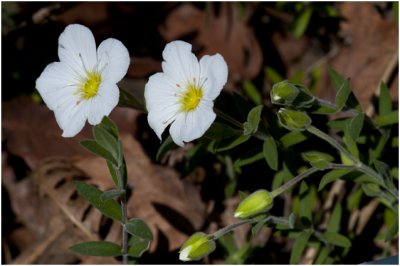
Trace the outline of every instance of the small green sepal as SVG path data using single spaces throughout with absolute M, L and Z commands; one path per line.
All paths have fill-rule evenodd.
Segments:
M 182 246 L 179 252 L 180 253 L 179 258 L 182 261 L 188 261 L 199 260 L 208 255 L 215 250 L 216 246 L 214 241 L 209 236 L 204 233 L 200 232 L 196 232 L 198 233 L 193 234 Z

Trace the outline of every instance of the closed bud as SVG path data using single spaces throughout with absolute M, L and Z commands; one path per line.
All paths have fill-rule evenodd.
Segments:
M 294 84 L 287 80 L 274 84 L 271 90 L 271 99 L 272 103 L 285 106 L 291 106 L 299 108 L 303 108 L 310 107 L 314 101 L 314 96 L 305 88 L 299 85 Z
M 310 125 L 312 121 L 310 117 L 304 112 L 282 108 L 281 108 L 278 113 L 278 119 L 280 124 L 284 127 L 290 130 L 300 131 L 304 130 Z
M 211 240 L 209 236 L 204 233 L 200 232 L 196 232 L 198 233 L 193 234 L 182 246 L 179 252 L 180 254 L 179 259 L 182 261 L 188 261 L 199 260 L 206 256 L 215 250 L 215 241 Z
M 273 198 L 269 192 L 265 190 L 257 190 L 244 199 L 239 205 L 236 210 L 234 214 L 235 219 L 236 218 L 246 218 L 250 216 L 258 214 L 268 210 L 272 205 L 270 204 L 273 202 Z

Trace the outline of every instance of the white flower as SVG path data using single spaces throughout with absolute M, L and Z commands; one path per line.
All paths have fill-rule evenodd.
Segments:
M 94 37 L 92 33 L 87 27 L 78 24 L 74 24 L 66 27 L 66 28 L 59 38 L 58 55 L 61 62 L 55 62 L 48 65 L 36 81 L 36 87 L 45 102 L 50 109 L 54 111 L 57 122 L 63 131 L 62 137 L 72 137 L 79 133 L 85 124 L 86 120 L 92 125 L 99 124 L 104 116 L 108 116 L 113 109 L 118 104 L 119 98 L 119 89 L 116 83 L 120 81 L 125 75 L 130 63 L 130 57 L 127 49 L 120 41 L 110 38 L 102 42 L 96 52 L 96 46 Z
M 162 73 L 157 73 L 151 76 L 145 88 L 145 95 L 146 105 L 148 112 L 148 121 L 150 126 L 155 132 L 160 140 L 163 132 L 168 125 L 171 124 L 169 131 L 172 138 L 175 143 L 180 146 L 184 146 L 184 142 L 189 142 L 202 136 L 217 117 L 213 111 L 213 101 L 220 93 L 227 80 L 228 72 L 227 65 L 222 56 L 218 54 L 211 56 L 205 55 L 199 62 L 196 57 L 191 51 L 191 45 L 182 41 L 174 41 L 166 45 L 163 52 Z

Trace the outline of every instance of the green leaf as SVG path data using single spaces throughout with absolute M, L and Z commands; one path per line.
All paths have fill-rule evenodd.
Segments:
M 314 167 L 320 170 L 323 170 L 327 168 L 334 159 L 334 157 L 329 154 L 317 151 L 309 151 L 301 153 L 302 158 L 306 161 L 308 162 Z
M 323 237 L 327 240 L 326 241 L 336 246 L 347 248 L 351 247 L 351 241 L 346 237 L 338 233 L 334 232 L 327 232 L 323 233 Z
M 362 199 L 363 194 L 363 190 L 362 189 L 358 189 L 348 196 L 347 201 L 347 210 L 350 211 L 354 210 L 354 209 L 358 208 L 359 205 Z
M 218 147 L 216 147 L 216 152 L 220 152 L 229 150 L 249 140 L 250 136 L 251 135 L 240 135 L 240 136 L 227 139 L 218 143 Z
M 262 103 L 262 97 L 260 93 L 253 83 L 249 80 L 245 80 L 243 86 L 243 88 L 246 93 L 253 102 L 257 105 L 263 104 Z
M 137 258 L 141 257 L 145 251 L 146 252 L 149 249 L 150 245 L 150 241 L 133 235 L 130 239 L 128 243 L 129 246 L 128 251 L 129 256 Z
M 98 125 L 93 127 L 93 134 L 96 141 L 96 142 L 109 152 L 117 161 L 119 157 L 119 150 L 120 152 L 118 140 L 109 132 L 104 128 Z
M 298 263 L 303 252 L 311 235 L 311 232 L 309 231 L 302 231 L 297 237 L 294 242 L 290 258 L 290 264 L 298 264 Z
M 386 84 L 382 82 L 380 86 L 379 105 L 379 115 L 382 116 L 387 114 L 391 112 L 392 110 L 392 102 L 390 92 Z
M 120 94 L 118 106 L 121 107 L 128 107 L 132 108 L 145 112 L 147 112 L 145 105 L 133 95 L 122 89 L 120 89 Z
M 324 175 L 321 180 L 319 184 L 318 190 L 320 191 L 321 190 L 328 184 L 338 179 L 352 171 L 352 169 L 334 169 L 336 170 L 332 170 Z
M 354 157 L 359 158 L 359 152 L 356 141 L 352 138 L 352 135 L 351 130 L 349 124 L 345 129 L 343 138 L 343 142 L 344 142 L 348 150 Z
M 396 213 L 396 217 L 389 226 L 386 232 L 385 231 L 384 240 L 386 241 L 390 241 L 395 237 L 398 232 L 398 213 Z
M 108 161 L 106 161 L 107 165 L 108 168 L 114 182 L 117 187 L 119 186 L 118 179 L 115 169 L 114 165 Z
M 264 70 L 265 76 L 269 78 L 272 82 L 273 83 L 277 83 L 283 80 L 283 77 L 274 69 L 270 67 L 265 67 Z
M 250 164 L 251 164 L 264 158 L 264 156 L 262 152 L 261 152 L 254 154 L 248 157 L 240 158 L 235 161 L 233 165 L 234 169 L 238 169 L 243 166 Z
M 362 130 L 364 122 L 364 115 L 363 113 L 359 113 L 351 119 L 349 125 L 349 130 L 351 138 L 355 141 L 358 139 Z
M 114 123 L 109 117 L 105 116 L 104 116 L 101 123 L 98 125 L 96 126 L 104 128 L 106 130 L 111 134 L 113 135 L 115 139 L 117 139 L 119 138 L 119 134 L 117 126 Z
M 398 121 L 399 111 L 397 110 L 387 113 L 388 114 L 378 116 L 375 121 L 377 126 L 380 127 L 386 126 L 389 125 L 398 124 Z
M 94 140 L 84 140 L 79 143 L 88 150 L 97 155 L 105 159 L 116 166 L 119 164 L 112 154 L 100 145 Z
M 311 223 L 312 219 L 312 211 L 314 206 L 313 206 L 312 202 L 311 191 L 306 182 L 302 180 L 300 187 L 299 197 L 300 201 L 299 206 L 299 211 L 300 209 L 299 215 L 302 220 L 306 220 Z
M 273 137 L 272 136 L 268 136 L 265 140 L 263 144 L 263 153 L 264 157 L 268 164 L 271 169 L 277 171 L 278 169 L 278 153 L 276 143 Z
M 340 203 L 338 201 L 335 206 L 331 215 L 329 223 L 327 227 L 327 231 L 332 232 L 338 232 L 340 228 L 341 219 L 342 213 L 342 208 Z
M 347 78 L 346 80 L 344 80 L 336 95 L 335 102 L 337 107 L 337 111 L 338 111 L 342 110 L 346 103 L 348 99 L 351 92 L 349 81 Z
M 311 16 L 313 11 L 311 8 L 308 8 L 297 17 L 293 23 L 294 28 L 293 29 L 293 34 L 295 37 L 296 38 L 300 38 L 304 33 L 310 21 Z
M 151 231 L 147 225 L 144 221 L 138 218 L 132 218 L 134 219 L 130 219 L 126 225 L 126 229 L 129 234 L 142 238 L 148 241 L 152 241 L 153 239 L 153 237 Z
M 332 69 L 329 70 L 329 76 L 338 92 L 337 96 L 342 89 L 340 100 L 343 100 L 343 97 L 347 99 L 342 107 L 345 105 L 351 108 L 353 108 L 359 111 L 361 111 L 361 107 L 353 93 L 351 91 L 350 85 L 349 85 L 349 81 L 344 78 L 335 71 Z M 339 107 L 336 102 L 338 109 L 337 111 L 339 111 L 343 108 L 339 108 Z M 344 89 L 343 86 L 344 86 L 349 86 L 348 91 L 345 87 Z M 349 90 L 350 92 L 349 94 L 346 98 L 346 94 Z
M 253 134 L 257 132 L 261 114 L 263 107 L 263 105 L 260 105 L 255 107 L 248 113 L 247 122 L 246 122 L 243 124 L 244 128 L 244 135 L 249 135 Z
M 314 262 L 315 265 L 325 264 L 326 260 L 327 259 L 330 252 L 330 250 L 326 247 L 322 246 L 316 259 Z
M 102 191 L 97 188 L 93 186 L 80 181 L 73 181 L 79 193 L 104 215 L 114 220 L 121 221 L 122 217 L 120 205 L 114 200 L 110 200 L 104 201 L 101 199 Z
M 92 241 L 90 242 L 86 242 L 77 244 L 70 247 L 71 250 L 77 253 L 85 255 L 94 256 L 119 256 L 122 254 L 120 246 L 114 243 L 105 241 Z
M 178 146 L 173 142 L 173 140 L 171 136 L 168 136 L 161 145 L 158 150 L 156 156 L 156 160 L 157 162 L 161 160 L 169 150 L 170 150 L 174 148 Z
M 114 189 L 102 193 L 101 195 L 101 199 L 102 201 L 106 201 L 125 194 L 125 190 L 121 189 Z
M 307 136 L 301 132 L 299 131 L 293 131 L 286 134 L 280 138 L 280 141 L 285 149 L 289 147 L 307 140 Z

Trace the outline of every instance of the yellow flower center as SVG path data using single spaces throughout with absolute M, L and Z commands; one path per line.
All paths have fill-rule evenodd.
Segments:
M 181 103 L 181 107 L 182 111 L 187 112 L 189 112 L 195 110 L 198 106 L 203 96 L 202 88 L 197 86 L 193 83 L 189 83 L 186 89 L 186 91 L 182 96 L 180 101 Z
M 79 92 L 82 98 L 82 99 L 87 100 L 91 98 L 96 96 L 98 92 L 99 86 L 101 82 L 101 76 L 99 73 L 93 72 L 89 72 L 91 73 L 88 73 L 86 81 L 83 83 L 79 89 Z

